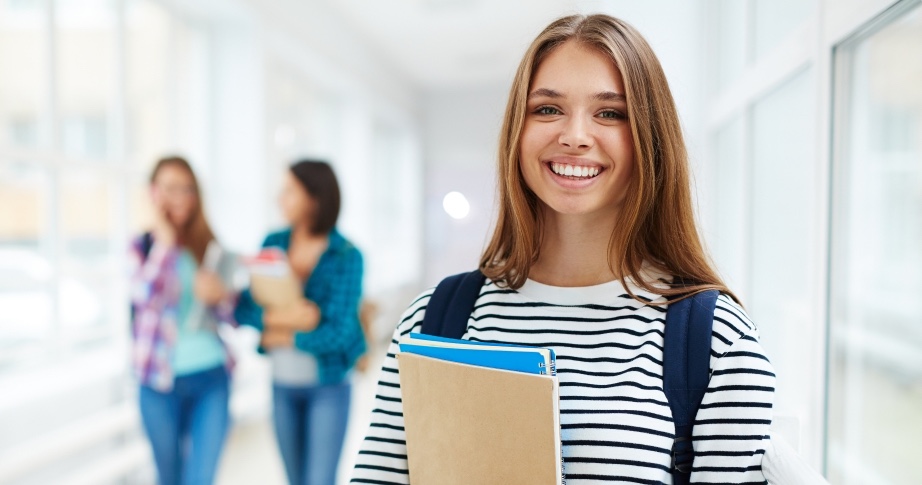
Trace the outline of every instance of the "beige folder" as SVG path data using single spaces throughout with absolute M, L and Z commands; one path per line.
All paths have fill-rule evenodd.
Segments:
M 250 277 L 251 289 L 254 300 L 262 306 L 269 308 L 284 308 L 303 298 L 301 286 L 293 274 L 288 274 L 277 276 L 264 275 L 252 273 Z
M 561 467 L 558 382 L 556 377 L 499 370 L 449 362 L 408 353 L 397 355 L 405 424 L 410 480 L 413 485 L 557 485 L 561 483 Z

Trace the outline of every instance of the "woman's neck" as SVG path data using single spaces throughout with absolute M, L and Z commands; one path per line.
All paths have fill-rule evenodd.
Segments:
M 611 252 L 610 239 L 615 226 L 615 219 L 611 214 L 595 215 L 565 215 L 546 209 L 545 214 L 542 243 L 538 260 L 530 267 L 529 278 L 538 282 L 552 286 L 569 287 L 591 286 L 613 281 L 619 276 L 610 269 L 609 261 Z
M 289 262 L 295 274 L 302 282 L 307 280 L 313 272 L 321 257 L 329 245 L 329 234 L 316 235 L 305 226 L 293 226 L 288 253 Z
M 312 232 L 307 225 L 294 225 L 292 228 L 292 239 L 301 242 L 319 242 L 328 239 L 328 234 L 323 234 L 317 235 Z

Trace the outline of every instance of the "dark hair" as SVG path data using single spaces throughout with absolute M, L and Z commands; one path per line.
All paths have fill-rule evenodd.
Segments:
M 201 264 L 208 245 L 215 237 L 205 217 L 199 183 L 191 166 L 187 160 L 179 156 L 168 156 L 159 160 L 152 170 L 149 181 L 152 186 L 162 169 L 169 167 L 179 168 L 187 172 L 191 178 L 195 195 L 195 205 L 192 216 L 184 227 L 177 228 L 179 244 L 192 252 L 197 261 Z
M 332 231 L 336 224 L 340 209 L 341 202 L 340 191 L 337 179 L 330 165 L 324 161 L 314 160 L 302 160 L 290 165 L 290 171 L 311 197 L 315 200 L 317 207 L 310 229 L 313 234 L 318 235 L 327 234 Z

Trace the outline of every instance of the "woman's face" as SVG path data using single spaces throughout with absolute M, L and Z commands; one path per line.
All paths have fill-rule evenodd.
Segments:
M 151 196 L 155 209 L 160 211 L 174 227 L 183 227 L 189 222 L 198 203 L 194 181 L 190 173 L 182 167 L 167 165 L 158 170 L 151 187 Z
M 292 173 L 288 171 L 285 176 L 281 192 L 279 198 L 279 203 L 283 216 L 289 225 L 299 225 L 312 221 L 315 203 L 314 200 Z
M 559 214 L 574 215 L 606 215 L 617 216 L 633 172 L 634 152 L 622 77 L 619 70 L 607 56 L 570 40 L 558 47 L 543 60 L 533 77 L 527 101 L 527 110 L 520 146 L 520 167 L 527 185 L 545 205 Z

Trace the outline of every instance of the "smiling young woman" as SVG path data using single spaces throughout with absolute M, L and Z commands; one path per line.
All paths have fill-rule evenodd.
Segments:
M 677 427 L 663 387 L 666 309 L 677 300 L 708 290 L 718 290 L 709 355 L 707 387 L 693 426 L 694 463 L 690 475 L 681 476 L 686 483 L 765 484 L 762 462 L 771 422 L 775 375 L 759 343 L 756 328 L 716 272 L 704 250 L 694 221 L 688 162 L 676 108 L 658 60 L 642 36 L 625 22 L 603 15 L 565 17 L 552 23 L 535 39 L 520 64 L 510 94 L 500 139 L 499 162 L 499 213 L 493 236 L 478 265 L 486 277 L 462 337 L 467 340 L 554 348 L 557 356 L 562 452 L 567 483 L 672 483 L 677 474 L 671 454 Z M 352 483 L 409 484 L 396 343 L 403 335 L 419 331 L 432 293 L 430 289 L 412 303 L 400 321 L 383 367 L 371 426 L 356 464 Z

